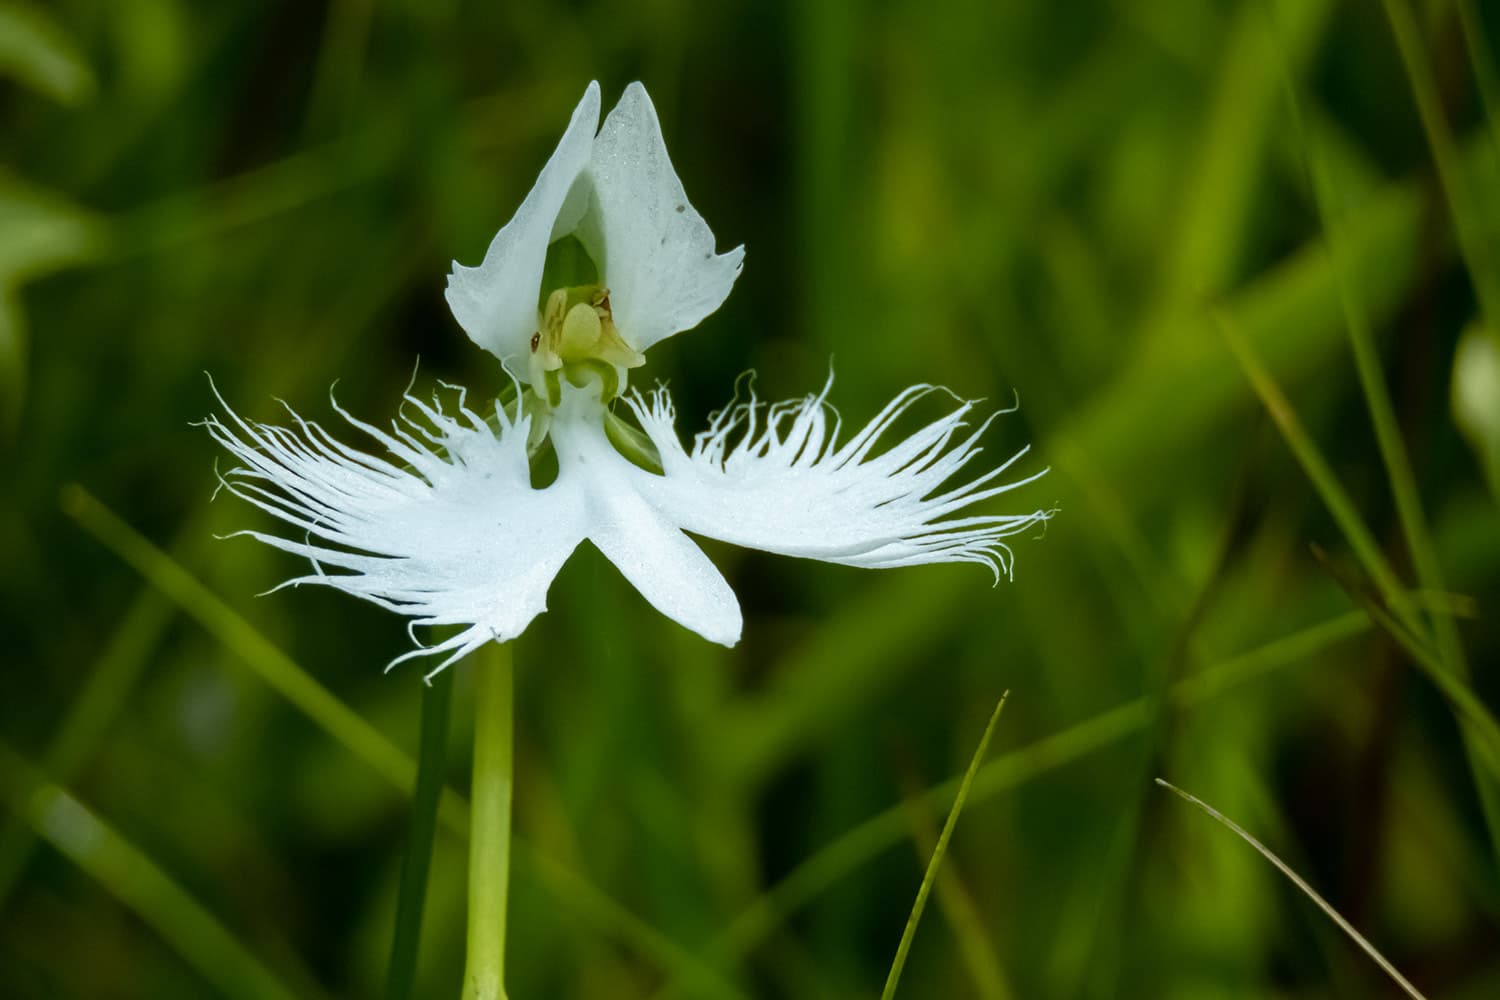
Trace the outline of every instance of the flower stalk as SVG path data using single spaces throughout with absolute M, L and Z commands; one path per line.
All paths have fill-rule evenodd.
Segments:
M 514 692 L 513 661 L 510 643 L 494 644 L 494 654 L 480 659 L 475 668 L 475 724 L 472 786 L 467 951 L 462 998 L 466 1000 L 504 1000 L 505 945 L 510 858 L 513 781 L 513 746 Z

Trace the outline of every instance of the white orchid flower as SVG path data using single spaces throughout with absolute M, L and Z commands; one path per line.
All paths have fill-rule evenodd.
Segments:
M 1048 510 L 1016 515 L 974 513 L 976 505 L 1037 478 L 1002 480 L 1024 452 L 966 479 L 989 419 L 971 426 L 974 404 L 965 402 L 901 440 L 888 443 L 890 427 L 933 387 L 908 388 L 858 432 L 840 442 L 840 422 L 822 393 L 768 407 L 750 394 L 714 416 L 689 450 L 680 443 L 667 390 L 623 392 L 626 374 L 654 343 L 698 324 L 724 301 L 741 269 L 742 248 L 716 255 L 711 230 L 689 203 L 667 155 L 654 109 L 643 87 L 633 83 L 596 133 L 600 89 L 592 83 L 537 182 L 476 269 L 455 264 L 446 295 L 456 318 L 474 341 L 501 359 L 516 380 L 516 396 L 476 411 L 459 388 L 427 402 L 410 394 L 388 431 L 336 411 L 385 450 L 384 458 L 357 450 L 292 412 L 293 428 L 247 422 L 230 410 L 205 422 L 212 435 L 243 464 L 222 478 L 226 488 L 296 529 L 301 538 L 241 532 L 312 562 L 312 572 L 286 582 L 327 585 L 407 616 L 413 626 L 463 626 L 449 638 L 404 655 L 444 657 L 434 673 L 490 641 L 510 641 L 546 608 L 547 589 L 569 555 L 584 539 L 593 543 L 657 610 L 708 639 L 731 647 L 741 635 L 741 611 L 729 585 L 687 532 L 775 553 L 871 568 L 972 561 L 1009 576 L 1012 556 L 1002 539 L 1048 519 Z M 549 251 L 574 236 L 598 271 L 593 282 L 545 288 Z M 558 461 L 555 481 L 533 487 L 530 462 L 549 441 Z

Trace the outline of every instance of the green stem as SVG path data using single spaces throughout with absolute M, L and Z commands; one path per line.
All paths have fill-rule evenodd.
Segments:
M 513 782 L 513 664 L 510 646 L 501 644 L 493 655 L 476 662 L 474 695 L 476 714 L 471 810 L 468 945 L 462 1000 L 503 1000 L 506 917 L 510 861 L 511 813 Z
M 447 737 L 449 725 L 453 671 L 446 670 L 437 674 L 423 693 L 418 767 L 413 802 L 410 839 L 403 860 L 387 990 L 388 1000 L 407 1000 L 412 994 L 438 811 L 445 780 Z

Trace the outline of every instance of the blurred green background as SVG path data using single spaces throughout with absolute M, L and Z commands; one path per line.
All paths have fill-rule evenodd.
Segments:
M 421 666 L 380 672 L 408 642 L 399 618 L 329 591 L 254 596 L 299 570 L 289 556 L 213 535 L 267 522 L 244 503 L 211 499 L 217 453 L 195 421 L 213 408 L 205 371 L 247 416 L 277 419 L 276 396 L 325 421 L 330 383 L 354 413 L 384 420 L 413 372 L 496 392 L 505 376 L 451 321 L 441 294 L 450 259 L 473 263 L 528 189 L 588 80 L 646 82 L 687 190 L 724 247 L 747 244 L 746 271 L 718 314 L 653 351 L 645 379 L 668 379 L 689 435 L 753 367 L 766 398 L 801 395 L 837 371 L 833 402 L 855 424 L 915 380 L 1022 408 L 993 428 L 990 457 L 1033 443 L 1024 469 L 1053 472 L 995 509 L 1061 508 L 1044 538 L 1017 538 L 1013 584 L 966 566 L 869 573 L 710 546 L 746 607 L 745 641 L 727 652 L 661 618 L 592 550 L 578 552 L 551 590 L 551 610 L 519 641 L 518 855 L 512 896 L 511 997 L 873 997 L 879 994 L 952 790 L 1000 693 L 1013 692 L 912 951 L 903 997 L 1394 997 L 1396 988 L 1268 864 L 1226 830 L 1151 783 L 1160 775 L 1200 795 L 1268 842 L 1433 998 L 1500 996 L 1500 851 L 1481 802 L 1500 787 L 1482 705 L 1499 703 L 1500 326 L 1500 98 L 1494 60 L 1500 12 L 1477 0 L 756 3 L 56 0 L 0 8 L 0 618 L 0 994 L 7 998 L 376 997 L 382 994 L 409 804 L 394 783 L 417 745 Z M 436 849 L 417 995 L 455 997 L 462 965 L 465 844 L 443 829 Z M 449 778 L 466 788 L 471 663 L 458 670 Z M 1300 419 L 1301 434 L 1274 424 L 1245 374 L 1259 363 Z M 1311 446 L 1348 495 L 1334 515 L 1287 442 Z M 1473 675 L 1468 753 L 1451 702 L 1464 664 Z

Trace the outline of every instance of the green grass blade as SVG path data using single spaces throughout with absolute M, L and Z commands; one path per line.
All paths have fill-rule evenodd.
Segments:
M 1255 196 L 1275 122 L 1276 76 L 1268 71 L 1265 38 L 1253 7 L 1244 4 L 1229 26 L 1227 40 L 1218 54 L 1216 91 L 1203 110 L 1204 125 L 1189 175 L 1182 179 L 1178 231 L 1163 256 L 1163 286 L 1153 300 L 1159 316 L 1172 316 L 1224 291 L 1233 275 L 1248 227 L 1254 219 Z M 1282 51 L 1287 60 L 1302 64 L 1316 48 L 1333 6 L 1326 0 L 1293 0 L 1282 5 L 1289 21 Z
M 150 655 L 172 615 L 172 607 L 157 594 L 147 591 L 139 596 L 91 673 L 85 686 L 69 704 L 68 713 L 50 742 L 43 761 L 46 772 L 60 783 L 70 784 L 118 713 L 146 667 Z M 16 815 L 0 827 L 0 910 L 16 885 L 37 840 L 22 818 Z
M 994 730 L 1008 697 L 1008 691 L 998 702 L 988 722 L 961 782 L 920 885 L 882 993 L 882 1000 L 893 1000 L 919 923 L 952 834 L 989 745 Z
M 1305 122 L 1301 100 L 1289 68 L 1281 63 L 1294 127 L 1303 151 L 1316 205 L 1323 225 L 1356 370 L 1397 509 L 1398 516 L 1422 588 L 1440 593 L 1446 589 L 1415 477 L 1382 370 L 1368 316 L 1353 287 L 1348 259 L 1348 235 L 1339 205 L 1337 185 L 1326 160 Z M 1455 664 L 1462 653 L 1450 618 L 1439 615 L 1436 622 L 1439 645 Z
M 725 718 L 723 773 L 733 786 L 757 782 L 832 728 L 832 720 L 848 717 L 917 658 L 910 656 L 941 623 L 958 618 L 965 608 L 967 583 L 962 574 L 894 574 L 871 584 L 788 661 L 778 664 L 764 693 L 739 700 Z M 1038 444 L 1037 452 L 1048 455 L 1058 473 L 1078 480 L 1084 475 L 1115 484 L 1127 504 L 1153 485 L 1153 478 L 1138 474 L 1154 455 L 1197 448 L 1199 430 L 1222 418 L 1236 406 L 1242 376 L 1212 337 L 1176 341 L 1170 355 L 1135 357 L 1111 382 L 1084 398 L 1066 422 Z M 1269 370 L 1283 377 L 1307 372 L 1323 361 L 1343 336 L 1336 281 L 1320 241 L 1313 241 L 1224 300 Z M 1349 224 L 1350 278 L 1375 319 L 1390 312 L 1410 286 L 1421 263 L 1432 259 L 1432 249 L 1421 253 L 1424 212 L 1420 178 L 1391 183 L 1372 194 Z M 1065 465 L 1058 444 L 1064 440 L 1070 454 L 1083 457 L 1093 466 L 1080 475 L 1076 463 Z M 1476 143 L 1463 150 L 1470 168 L 1481 159 Z M 1179 319 L 1198 327 L 1203 318 L 1195 311 Z
M 1371 578 L 1388 604 L 1397 608 L 1405 599 L 1403 586 L 1374 536 L 1301 422 L 1290 402 L 1236 324 L 1227 313 L 1217 312 L 1216 317 L 1225 341 L 1244 375 L 1258 396 L 1341 531 L 1364 570 Z
M 1500 336 L 1500 277 L 1488 243 L 1475 227 L 1479 217 L 1469 180 L 1461 161 L 1457 143 L 1445 117 L 1435 74 L 1424 47 L 1418 26 L 1406 0 L 1384 0 L 1384 5 L 1432 152 L 1462 254 L 1480 303 L 1480 309 L 1493 336 Z
M 849 830 L 796 867 L 785 877 L 753 901 L 700 951 L 715 963 L 727 963 L 745 954 L 770 935 L 792 915 L 844 877 L 902 840 L 907 831 L 904 803 L 876 815 Z M 1141 732 L 1154 722 L 1156 706 L 1154 697 L 1142 696 L 989 762 L 978 771 L 970 798 L 979 803 Z M 1204 668 L 1201 672 L 1173 684 L 1167 695 L 1175 710 L 1187 710 L 1271 673 L 1304 661 L 1337 644 L 1369 631 L 1373 624 L 1363 612 L 1351 612 L 1271 642 L 1255 650 Z M 929 789 L 925 795 L 930 808 L 945 808 L 951 803 L 958 781 L 954 779 Z M 685 981 L 672 980 L 657 994 L 658 1000 L 675 995 Z
M 407 1000 L 411 996 L 415 978 L 427 888 L 440 801 L 445 782 L 447 740 L 452 701 L 453 671 L 443 671 L 434 676 L 423 692 L 417 774 L 412 806 L 408 846 L 403 858 L 387 990 L 388 1000 Z
M 1411 648 L 1427 648 L 1433 641 L 1371 533 L 1287 399 L 1228 316 L 1219 313 L 1220 324 L 1226 340 L 1247 377 L 1365 570 L 1373 581 L 1391 615 L 1400 623 L 1400 631 L 1414 639 Z M 1457 673 L 1462 667 L 1423 655 L 1414 660 L 1447 697 L 1463 727 L 1470 751 L 1484 762 L 1492 780 L 1500 781 L 1494 748 L 1496 725 L 1492 715 L 1473 695 Z M 1476 775 L 1488 822 L 1494 802 L 1493 794 Z M 1363 604 L 1373 612 L 1380 610 L 1370 601 Z M 1346 588 L 1359 599 L 1357 585 Z M 1490 744 L 1489 749 L 1475 746 L 1479 740 Z M 1438 621 L 1452 621 L 1439 615 Z
M 1456 0 L 1456 4 L 1460 25 L 1473 68 L 1477 90 L 1484 108 L 1486 121 L 1496 153 L 1500 155 L 1500 81 L 1497 77 L 1493 56 L 1486 39 L 1485 28 L 1474 0 Z
M 960 956 L 973 983 L 977 996 L 986 1000 L 1010 1000 L 1014 993 L 974 898 L 951 864 L 938 871 L 934 890 L 941 910 L 956 939 Z M 914 781 L 903 781 L 903 786 L 908 786 L 905 806 L 918 859 L 930 857 L 935 850 L 939 835 L 939 830 L 923 796 L 924 790 Z
M 1300 96 L 1290 67 L 1284 59 L 1279 60 L 1295 131 L 1302 149 L 1312 191 L 1326 239 L 1355 366 L 1395 504 L 1402 531 L 1420 587 L 1437 593 L 1446 590 L 1443 570 L 1432 537 L 1415 476 L 1386 383 L 1367 312 L 1356 293 L 1350 275 L 1348 239 L 1336 181 L 1322 150 L 1306 125 Z M 1435 613 L 1430 620 L 1444 672 L 1466 680 L 1469 672 L 1458 628 L 1450 616 Z M 1500 859 L 1500 786 L 1483 778 L 1475 767 L 1475 781 L 1494 853 Z M 1274 34 L 1279 30 L 1270 0 L 1263 1 Z M 1467 701 L 1457 701 L 1454 706 L 1465 705 L 1470 716 L 1474 714 Z M 1467 747 L 1473 766 L 1476 747 Z
M 1424 996 L 1362 935 L 1301 877 L 1258 840 L 1234 822 L 1201 800 L 1158 777 L 1156 783 L 1197 808 L 1234 833 L 1257 851 L 1321 909 L 1353 941 L 1409 996 L 1417 1000 L 1425 1000 Z
M 44 8 L 38 9 L 28 5 L 8 4 L 0 8 L 0 75 L 9 76 L 64 105 L 78 105 L 93 97 L 97 90 L 94 74 L 74 41 Z
M 79 486 L 63 489 L 63 508 L 87 530 L 208 631 L 333 738 L 405 794 L 413 792 L 418 766 L 398 747 L 329 692 L 192 575 Z M 582 877 L 516 839 L 517 858 L 525 860 L 534 875 L 564 906 L 589 919 L 602 934 L 627 942 L 669 974 L 703 985 L 714 996 L 731 997 L 739 995 L 686 949 L 666 937 Z M 442 791 L 438 817 L 444 829 L 463 840 L 468 837 L 468 804 L 450 788 Z
M 40 835 L 96 880 L 150 926 L 222 995 L 240 1000 L 294 1000 L 296 994 L 232 935 L 218 920 L 141 851 L 68 792 L 42 776 L 29 762 L 6 746 L 0 744 L 0 798 Z
M 1487 708 L 1464 682 L 1457 677 L 1435 651 L 1405 623 L 1384 608 L 1355 583 L 1345 583 L 1345 591 L 1362 606 L 1371 619 L 1400 645 L 1445 697 L 1464 730 L 1469 751 L 1485 764 L 1491 777 L 1500 780 L 1500 726 Z M 1481 794 L 1488 787 L 1481 783 Z
M 192 575 L 80 486 L 64 486 L 61 497 L 63 510 L 234 653 L 263 680 L 352 753 L 401 790 L 408 793 L 415 787 L 416 767 L 412 760 L 374 727 L 327 690 Z M 462 803 L 450 791 L 442 808 L 443 823 L 456 831 L 467 827 Z

